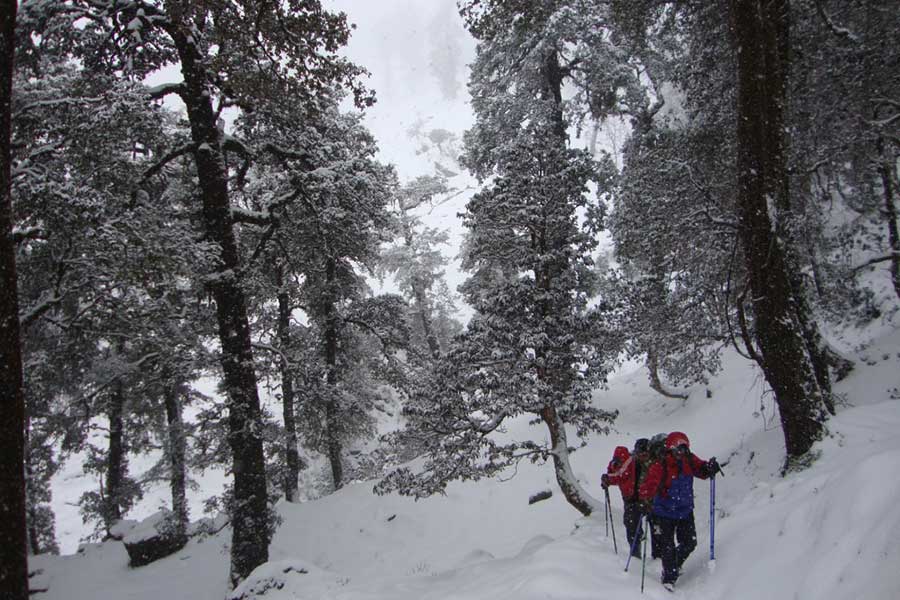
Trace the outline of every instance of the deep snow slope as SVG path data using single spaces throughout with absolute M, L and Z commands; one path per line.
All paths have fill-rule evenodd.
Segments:
M 599 404 L 622 411 L 613 434 L 594 438 L 573 456 L 573 468 L 590 492 L 600 497 L 599 478 L 616 444 L 631 445 L 636 437 L 674 430 L 687 432 L 699 457 L 717 456 L 727 472 L 717 481 L 716 568 L 709 570 L 709 483 L 695 482 L 698 547 L 686 564 L 674 597 L 702 600 L 900 598 L 900 514 L 895 507 L 900 494 L 900 332 L 887 328 L 864 348 L 849 353 L 857 362 L 857 370 L 836 386 L 845 401 L 829 425 L 831 435 L 815 447 L 821 457 L 808 469 L 782 477 L 783 444 L 776 413 L 758 370 L 735 354 L 726 354 L 724 371 L 706 386 L 692 389 L 688 401 L 662 399 L 648 388 L 643 367 L 627 364 L 596 397 Z M 446 495 L 417 502 L 394 495 L 379 498 L 371 493 L 372 483 L 355 484 L 321 500 L 279 507 L 284 521 L 273 542 L 270 561 L 237 591 L 245 597 L 366 600 L 653 598 L 673 597 L 659 585 L 659 561 L 646 564 L 645 592 L 641 595 L 641 562 L 635 562 L 626 574 L 620 495 L 612 489 L 617 555 L 602 514 L 583 519 L 560 498 L 550 467 L 523 464 L 507 479 L 452 484 Z M 31 568 L 44 570 L 34 581 L 50 588 L 35 598 L 79 600 L 97 599 L 224 598 L 227 569 L 229 531 L 190 545 L 177 555 L 140 569 L 128 569 L 124 550 L 118 542 L 90 546 L 79 556 L 34 558 Z M 510 434 L 543 437 L 546 432 L 523 421 L 510 425 Z M 547 488 L 554 492 L 551 499 L 529 506 L 528 497 Z

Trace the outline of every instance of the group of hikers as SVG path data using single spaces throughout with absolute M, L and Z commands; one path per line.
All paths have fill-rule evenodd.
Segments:
M 694 514 L 693 478 L 707 479 L 716 475 L 721 470 L 715 458 L 704 461 L 691 452 L 689 439 L 684 433 L 676 431 L 668 434 L 659 434 L 651 438 L 641 438 L 635 441 L 633 452 L 624 446 L 617 446 L 606 472 L 600 479 L 604 491 L 612 484 L 620 488 L 624 504 L 624 522 L 631 555 L 640 558 L 639 540 L 643 538 L 642 519 L 646 516 L 650 532 L 651 558 L 662 560 L 662 583 L 665 588 L 672 591 L 683 564 L 697 544 Z

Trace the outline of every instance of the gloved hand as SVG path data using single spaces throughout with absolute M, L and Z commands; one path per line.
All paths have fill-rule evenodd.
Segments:
M 639 511 L 641 515 L 650 515 L 652 510 L 652 502 L 649 500 L 641 500 L 638 504 Z
M 601 477 L 601 486 L 604 490 L 608 489 L 609 483 L 609 478 L 607 474 L 602 474 Z
M 714 456 L 707 461 L 707 468 L 710 476 L 714 476 L 716 474 L 721 472 L 721 468 Z

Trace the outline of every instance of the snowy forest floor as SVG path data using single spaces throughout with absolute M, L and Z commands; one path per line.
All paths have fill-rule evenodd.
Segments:
M 782 477 L 783 440 L 774 405 L 758 369 L 729 350 L 724 353 L 724 370 L 707 385 L 695 387 L 686 401 L 664 399 L 649 389 L 646 370 L 636 363 L 623 366 L 595 400 L 604 408 L 618 408 L 621 414 L 611 435 L 595 437 L 572 457 L 574 472 L 590 492 L 601 499 L 600 477 L 616 445 L 632 446 L 635 439 L 673 430 L 686 432 L 698 457 L 717 456 L 726 474 L 717 480 L 716 569 L 709 570 L 709 483 L 695 482 L 698 546 L 687 562 L 674 597 L 699 600 L 804 599 L 828 600 L 900 598 L 900 513 L 896 509 L 900 487 L 900 331 L 886 326 L 865 343 L 849 343 L 845 353 L 857 363 L 855 372 L 835 387 L 843 401 L 829 425 L 831 435 L 814 448 L 821 455 L 811 468 Z M 511 479 L 451 484 L 446 495 L 417 502 L 394 495 L 379 497 L 372 494 L 372 482 L 354 484 L 318 501 L 278 505 L 283 521 L 271 545 L 270 559 L 237 591 L 265 599 L 398 600 L 656 599 L 673 597 L 659 585 L 660 561 L 647 562 L 645 593 L 641 594 L 641 564 L 635 560 L 626 574 L 621 495 L 611 488 L 618 555 L 607 533 L 603 513 L 584 519 L 561 498 L 550 466 L 522 465 Z M 86 545 L 79 555 L 33 557 L 29 568 L 42 571 L 32 582 L 49 590 L 33 597 L 43 600 L 165 599 L 220 599 L 226 596 L 229 529 L 202 541 L 192 541 L 180 553 L 142 568 L 130 569 L 121 542 Z M 545 437 L 546 431 L 523 420 L 512 425 L 508 435 Z M 543 490 L 552 490 L 552 498 L 529 506 L 529 497 Z

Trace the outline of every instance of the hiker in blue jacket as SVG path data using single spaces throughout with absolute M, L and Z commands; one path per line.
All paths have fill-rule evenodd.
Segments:
M 662 581 L 665 588 L 672 591 L 684 562 L 697 545 L 697 539 L 693 512 L 694 506 L 693 481 L 695 477 L 705 479 L 717 472 L 719 468 L 714 457 L 706 462 L 690 452 L 688 438 L 683 432 L 671 432 L 666 439 L 666 451 L 664 457 L 650 466 L 646 477 L 639 487 L 639 495 L 643 512 L 652 516 L 655 538 L 663 564 Z

